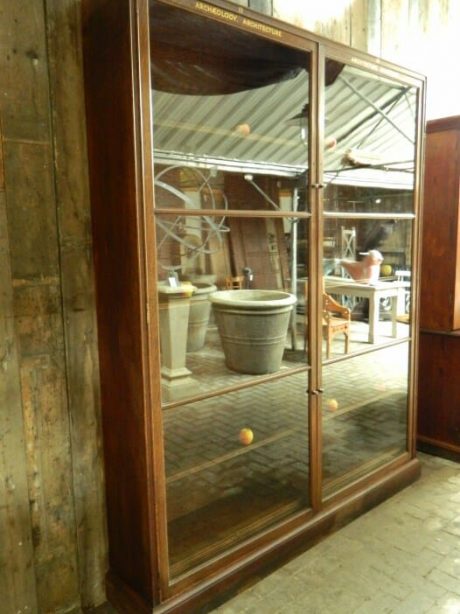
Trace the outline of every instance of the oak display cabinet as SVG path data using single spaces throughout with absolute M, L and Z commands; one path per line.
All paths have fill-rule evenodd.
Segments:
M 203 612 L 416 479 L 420 470 L 415 454 L 415 407 L 419 210 L 419 185 L 425 80 L 419 75 L 230 3 L 176 0 L 84 0 L 82 9 L 88 137 L 97 300 L 109 547 L 108 599 L 123 612 Z M 335 335 L 328 357 L 323 332 L 324 291 L 352 311 L 348 347 Z M 377 249 L 383 259 L 380 278 L 348 276 L 346 270 L 359 270 L 368 251 Z M 272 311 L 282 312 L 275 326 Z M 264 360 L 274 350 L 277 359 Z

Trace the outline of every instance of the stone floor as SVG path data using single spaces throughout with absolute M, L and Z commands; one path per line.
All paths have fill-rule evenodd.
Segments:
M 381 613 L 416 614 L 460 614 L 460 465 L 437 457 L 420 454 L 423 467 L 421 479 L 264 579 L 215 610 L 215 614 L 336 614 L 377 614 Z

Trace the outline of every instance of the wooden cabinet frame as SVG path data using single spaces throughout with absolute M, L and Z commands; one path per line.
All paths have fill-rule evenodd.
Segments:
M 458 387 L 456 377 L 460 346 L 460 199 L 459 187 L 460 159 L 460 116 L 453 116 L 427 122 L 426 131 L 424 210 L 427 222 L 423 234 L 423 252 L 420 306 L 420 352 L 419 356 L 420 372 L 418 412 L 418 445 L 421 450 L 456 460 L 460 460 L 460 424 L 458 410 Z
M 239 588 L 251 575 L 265 573 L 418 478 L 419 464 L 415 456 L 414 413 L 410 411 L 408 453 L 323 502 L 321 492 L 321 422 L 317 397 L 321 387 L 320 370 L 313 370 L 310 382 L 310 460 L 315 469 L 311 476 L 311 510 L 303 512 L 192 573 L 171 582 L 168 571 L 163 433 L 159 384 L 158 317 L 156 286 L 155 232 L 153 214 L 153 148 L 150 63 L 149 0 L 83 0 L 83 19 L 87 116 L 95 264 L 97 279 L 97 295 L 110 567 L 107 580 L 108 598 L 125 612 L 181 612 L 220 602 Z M 322 149 L 324 117 L 324 63 L 327 56 L 419 87 L 417 167 L 421 160 L 424 82 L 418 75 L 322 38 L 223 1 L 160 0 L 164 4 L 195 12 L 269 38 L 281 36 L 284 43 L 310 52 L 312 58 L 310 103 L 311 125 L 309 198 L 320 214 L 312 220 L 311 235 L 322 243 Z M 319 250 L 313 247 L 310 254 L 312 271 L 316 272 L 310 287 L 313 319 L 319 322 L 321 296 Z M 318 358 L 321 354 L 320 326 L 309 328 L 311 352 Z M 416 338 L 411 339 L 412 382 L 409 394 L 410 404 L 414 408 Z M 414 298 L 418 290 L 417 271 L 415 267 Z M 419 235 L 419 221 L 415 221 L 414 237 Z M 419 182 L 415 188 L 415 202 L 419 201 Z M 414 306 L 412 313 L 415 328 L 417 311 Z M 417 241 L 412 259 L 417 263 Z

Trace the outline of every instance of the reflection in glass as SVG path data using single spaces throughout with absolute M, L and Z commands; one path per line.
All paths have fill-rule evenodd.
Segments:
M 327 496 L 397 457 L 407 449 L 407 411 L 409 344 L 403 343 L 361 356 L 356 356 L 347 360 L 324 366 L 324 376 L 325 388 L 322 405 L 323 421 L 323 475 L 324 483 L 323 494 Z
M 162 386 L 163 402 L 175 401 L 240 383 L 255 377 L 305 365 L 307 354 L 307 318 L 308 218 L 294 222 L 285 218 L 242 219 L 233 217 L 157 214 L 156 219 Z
M 416 88 L 401 84 L 350 66 L 345 66 L 333 83 L 326 87 L 326 137 L 324 182 L 328 187 L 325 193 L 325 211 L 370 212 L 413 212 L 413 200 L 411 192 L 414 187 L 415 137 L 417 93 Z
M 346 65 L 332 84 L 326 86 L 326 110 L 325 135 L 329 146 L 325 149 L 324 170 L 324 196 L 323 271 L 323 358 L 341 359 L 333 363 L 323 363 L 323 495 L 328 496 L 395 458 L 407 449 L 407 404 L 410 325 L 409 314 L 413 235 L 416 104 L 416 88 Z M 355 353 L 368 350 L 359 357 Z
M 309 506 L 308 490 L 309 476 L 307 398 L 306 391 L 306 377 L 303 373 L 173 409 L 164 412 L 169 551 L 172 575 L 176 576 L 272 526 L 296 512 Z
M 201 16 L 183 12 L 179 20 L 175 8 L 153 2 L 151 30 L 155 176 L 156 192 L 156 207 L 247 209 L 266 210 L 306 210 L 305 193 L 299 199 L 298 192 L 306 190 L 308 166 L 309 78 L 310 57 L 308 53 L 213 22 Z
M 323 263 L 325 296 L 334 300 L 342 306 L 350 310 L 349 336 L 350 340 L 349 351 L 354 352 L 365 348 L 366 344 L 376 344 L 394 339 L 407 337 L 410 333 L 409 320 L 411 273 L 412 221 L 403 219 L 390 219 L 326 218 L 325 225 L 323 251 L 324 256 Z M 339 344 L 340 337 L 333 338 L 330 354 L 337 355 L 345 351 Z M 331 318 L 345 318 L 344 313 L 340 314 L 336 309 Z
M 293 367 L 306 365 L 305 301 L 302 283 L 299 297 L 298 280 L 307 276 L 308 227 L 305 219 L 298 225 L 295 216 L 307 212 L 309 95 L 310 53 L 250 34 L 191 12 L 178 12 L 176 8 L 152 1 L 151 28 L 154 146 L 154 175 L 160 318 L 161 364 L 163 401 L 169 403 Z M 225 291 L 235 307 L 243 292 L 250 299 L 244 314 L 240 311 L 229 323 L 214 295 Z M 264 305 L 269 291 L 271 303 L 288 294 L 290 303 L 281 325 L 272 331 L 271 305 Z M 276 340 L 278 360 L 263 364 L 270 340 Z M 229 355 L 229 336 L 237 359 Z M 250 360 L 248 355 L 260 346 L 260 353 Z M 294 217 L 273 217 L 283 213 L 292 213 Z M 247 211 L 255 211 L 259 217 L 248 217 Z M 270 309 L 270 318 L 258 313 Z M 337 64 L 330 61 L 329 71 Z

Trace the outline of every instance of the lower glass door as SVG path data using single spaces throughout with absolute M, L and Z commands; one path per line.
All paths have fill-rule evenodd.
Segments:
M 255 536 L 301 510 L 309 507 L 309 439 L 305 373 L 300 373 L 164 411 L 169 552 L 171 576 L 176 577 Z
M 409 343 L 407 342 L 323 366 L 324 384 L 322 413 L 323 433 L 323 497 L 328 496 L 398 457 L 407 450 L 408 392 L 408 357 Z
M 162 409 L 166 476 L 166 506 L 170 579 L 175 580 L 252 539 L 310 507 L 309 409 L 307 392 L 309 388 L 308 293 L 309 214 L 295 219 L 260 214 L 246 219 L 235 213 L 211 215 L 186 211 L 171 213 L 164 210 L 156 214 L 158 265 L 158 290 Z M 239 182 L 240 189 L 247 188 L 240 177 L 225 177 L 226 186 Z M 296 238 L 294 259 L 291 234 L 294 228 Z M 285 187 L 279 198 L 293 198 Z M 168 175 L 168 186 L 174 180 Z M 215 187 L 214 198 L 220 197 Z

